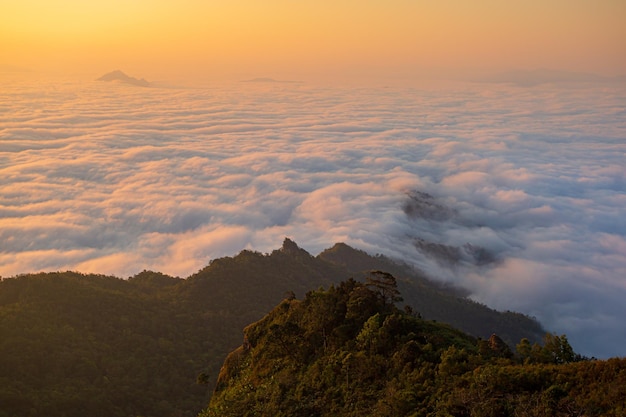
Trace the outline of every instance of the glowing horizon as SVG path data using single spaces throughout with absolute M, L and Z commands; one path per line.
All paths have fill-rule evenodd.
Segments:
M 358 73 L 391 76 L 441 70 L 533 69 L 541 67 L 573 71 L 592 72 L 610 76 L 626 74 L 626 57 L 623 53 L 626 25 L 621 24 L 626 14 L 626 3 L 617 0 L 564 2 L 473 2 L 457 0 L 434 2 L 396 0 L 391 2 L 317 1 L 290 2 L 283 0 L 254 1 L 236 0 L 223 4 L 193 0 L 120 1 L 116 0 L 85 2 L 66 0 L 51 2 L 40 0 L 25 0 L 0 5 L 0 46 L 3 52 L 0 65 L 25 67 L 43 71 L 99 73 L 117 68 L 146 77 L 200 77 L 221 74 L 303 75 L 320 74 L 335 76 Z
M 313 253 L 341 241 L 363 250 L 409 261 L 433 278 L 467 288 L 475 299 L 497 309 L 510 309 L 538 317 L 547 328 L 570 335 L 585 355 L 623 355 L 626 284 L 625 170 L 623 162 L 626 145 L 626 85 L 591 76 L 548 71 L 506 74 L 510 81 L 487 84 L 455 82 L 481 73 L 541 69 L 626 76 L 626 3 L 622 0 L 529 1 L 393 0 L 385 2 L 346 0 L 286 0 L 210 2 L 195 0 L 22 1 L 0 2 L 0 273 L 2 277 L 42 270 L 73 270 L 127 276 L 146 269 L 187 276 L 217 257 L 233 255 L 242 249 L 272 251 L 286 235 Z M 466 261 L 450 266 L 417 249 L 421 240 L 462 249 L 468 243 L 493 252 L 499 261 L 486 265 Z M 413 218 L 403 209 L 411 192 L 426 192 L 456 215 L 445 219 Z M 154 88 L 93 81 L 116 68 L 133 77 L 154 82 Z M 243 80 L 264 77 L 303 83 L 213 83 L 223 79 Z M 442 83 L 414 81 L 425 76 L 456 78 Z M 8 74 L 15 67 L 31 69 L 34 76 Z M 314 81 L 340 81 L 331 88 Z
M 314 255 L 340 241 L 372 254 L 380 253 L 415 265 L 432 278 L 467 288 L 476 300 L 497 309 L 519 311 L 536 317 L 549 329 L 567 335 L 580 353 L 601 357 L 624 354 L 623 318 L 626 314 L 626 223 L 624 219 L 626 172 L 623 161 L 626 150 L 626 85 L 581 85 L 576 88 L 556 84 L 527 88 L 514 85 L 466 83 L 452 89 L 391 87 L 328 88 L 307 83 L 232 83 L 206 88 L 143 88 L 130 85 L 68 80 L 48 84 L 29 79 L 19 83 L 2 81 L 0 132 L 0 276 L 7 277 L 27 272 L 69 270 L 127 277 L 148 269 L 186 278 L 215 258 L 234 255 L 243 249 L 270 252 L 287 236 Z M 482 265 L 465 258 L 459 264 L 442 262 L 415 244 L 424 241 L 463 249 L 467 243 L 487 250 L 499 261 Z M 443 216 L 413 216 L 407 206 L 418 193 L 430 193 Z

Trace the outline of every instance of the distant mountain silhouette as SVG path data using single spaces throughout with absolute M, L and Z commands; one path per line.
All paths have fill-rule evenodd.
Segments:
M 138 79 L 127 75 L 119 70 L 115 70 L 104 75 L 97 79 L 97 81 L 116 82 L 137 86 L 144 87 L 150 87 L 151 83 L 142 78 L 143 79 Z
M 500 73 L 474 80 L 480 82 L 495 83 L 514 84 L 519 86 L 530 87 L 543 84 L 554 83 L 613 83 L 626 81 L 626 77 L 607 77 L 592 73 L 573 72 L 545 69 L 537 69 L 535 70 L 521 70 L 509 71 Z
M 498 261 L 497 255 L 486 248 L 468 242 L 460 246 L 456 246 L 430 241 L 417 237 L 413 241 L 415 248 L 424 255 L 437 261 L 441 266 L 453 268 L 463 263 L 481 266 L 492 264 Z M 418 190 L 414 190 L 407 193 L 407 198 L 403 205 L 403 209 L 409 220 L 425 220 L 432 223 L 453 222 L 464 227 L 475 227 L 471 221 L 462 217 L 458 212 L 430 194 Z

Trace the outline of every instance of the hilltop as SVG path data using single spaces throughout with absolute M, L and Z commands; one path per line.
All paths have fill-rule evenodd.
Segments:
M 119 70 L 116 70 L 103 75 L 95 81 L 116 82 L 135 86 L 144 87 L 150 87 L 151 83 L 142 78 L 140 79 L 126 75 L 125 73 Z
M 166 416 L 193 415 L 206 405 L 226 355 L 241 344 L 241 329 L 261 319 L 284 298 L 304 297 L 309 291 L 336 286 L 350 277 L 364 283 L 372 270 L 386 271 L 394 276 L 405 300 L 401 303 L 424 319 L 454 325 L 471 334 L 460 338 L 488 338 L 494 332 L 512 347 L 524 337 L 533 343 L 540 340 L 546 331 L 534 320 L 518 313 L 496 311 L 467 299 L 457 290 L 440 286 L 426 279 L 419 271 L 381 256 L 373 256 L 340 243 L 314 257 L 287 238 L 281 247 L 267 254 L 245 250 L 235 256 L 216 259 L 195 274 L 183 279 L 151 271 L 144 271 L 127 279 L 100 275 L 69 272 L 28 274 L 0 281 L 0 417 L 35 416 L 45 413 L 48 417 L 153 415 Z M 196 385 L 197 375 L 206 375 L 201 380 L 209 385 Z
M 375 270 L 364 283 L 348 280 L 328 289 L 309 292 L 303 300 L 287 298 L 261 320 L 245 328 L 243 344 L 228 356 L 219 375 L 215 392 L 208 407 L 199 417 L 256 416 L 411 416 L 594 416 L 621 415 L 626 407 L 626 360 L 588 361 L 573 352 L 565 336 L 546 335 L 543 346 L 524 339 L 518 344 L 516 354 L 494 333 L 486 340 L 474 338 L 447 325 L 423 319 L 409 310 L 401 311 L 392 302 L 401 298 L 392 275 Z

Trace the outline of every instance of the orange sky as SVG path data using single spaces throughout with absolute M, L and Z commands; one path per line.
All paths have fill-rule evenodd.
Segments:
M 220 1 L 198 0 L 0 0 L 0 66 L 18 66 L 40 71 L 100 74 L 117 68 L 148 79 L 175 77 L 209 77 L 217 75 L 295 77 L 344 75 L 385 76 L 430 73 L 444 69 L 458 71 L 546 68 L 600 73 L 606 75 L 626 74 L 626 2 L 622 0 L 465 0 L 236 0 Z

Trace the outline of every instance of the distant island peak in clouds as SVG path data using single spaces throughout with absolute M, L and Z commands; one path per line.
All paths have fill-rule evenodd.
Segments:
M 131 85 L 145 87 L 149 87 L 153 84 L 142 78 L 140 79 L 133 77 L 129 76 L 120 70 L 115 70 L 104 75 L 97 79 L 97 81 L 114 82 L 118 82 Z

